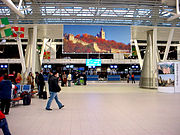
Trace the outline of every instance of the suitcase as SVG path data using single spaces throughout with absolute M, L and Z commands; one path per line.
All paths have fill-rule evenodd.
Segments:
M 43 99 L 47 99 L 47 92 L 45 91 L 43 91 Z
M 31 95 L 29 94 L 25 94 L 23 98 L 23 105 L 30 105 L 31 103 Z

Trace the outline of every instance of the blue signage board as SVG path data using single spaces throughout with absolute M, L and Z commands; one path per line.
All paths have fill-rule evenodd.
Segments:
M 86 59 L 86 66 L 101 66 L 101 59 Z

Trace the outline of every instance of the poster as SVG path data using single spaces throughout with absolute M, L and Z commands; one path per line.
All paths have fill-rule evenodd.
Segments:
M 158 91 L 162 92 L 173 93 L 174 93 L 175 79 L 175 72 L 174 63 L 168 62 L 164 63 L 159 63 L 158 66 Z
M 130 45 L 131 34 L 130 33 L 130 26 L 111 26 L 91 25 L 64 25 L 64 30 L 63 49 L 63 53 L 130 53 L 131 50 Z

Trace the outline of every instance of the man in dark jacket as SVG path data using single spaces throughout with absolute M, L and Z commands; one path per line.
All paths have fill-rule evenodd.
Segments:
M 59 85 L 58 84 L 58 76 L 57 72 L 54 72 L 52 77 L 50 78 L 49 85 L 50 97 L 48 101 L 46 106 L 46 110 L 53 110 L 50 108 L 52 100 L 55 99 L 55 100 L 58 105 L 59 109 L 63 108 L 65 106 L 63 105 L 62 104 L 58 99 L 57 93 L 60 92 L 61 89 Z
M 43 75 L 43 71 L 42 70 L 38 77 L 39 83 L 39 98 L 42 98 L 43 96 L 43 91 L 45 84 Z
M 5 73 L 4 78 L 0 83 L 0 93 L 1 105 L 1 109 L 2 113 L 7 114 L 9 113 L 10 104 L 11 98 L 11 94 L 12 84 L 10 80 L 8 80 L 8 75 L 6 74 Z M 5 109 L 5 113 L 4 111 Z
M 85 73 L 86 72 L 83 72 L 84 84 L 84 85 L 88 84 L 86 83 L 87 81 L 87 77 Z

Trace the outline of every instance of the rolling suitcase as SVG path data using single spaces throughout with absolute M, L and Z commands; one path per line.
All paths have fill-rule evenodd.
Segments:
M 31 103 L 31 95 L 29 94 L 25 94 L 23 98 L 23 105 L 30 105 Z
M 45 91 L 43 91 L 43 99 L 47 99 L 47 92 Z

